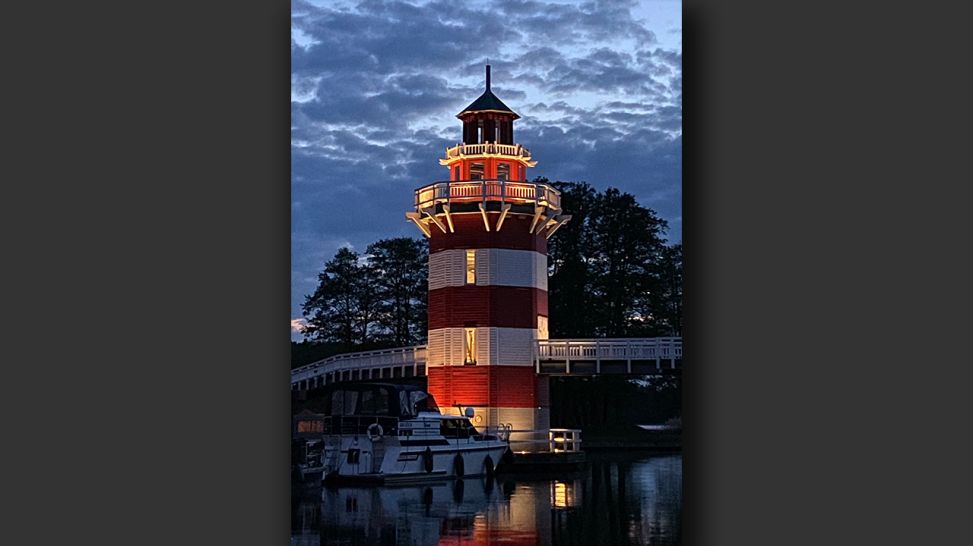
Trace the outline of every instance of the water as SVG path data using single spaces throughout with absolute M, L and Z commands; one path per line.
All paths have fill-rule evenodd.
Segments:
M 659 455 L 588 452 L 588 469 L 578 473 L 557 475 L 557 479 L 515 475 L 500 476 L 494 484 L 478 478 L 412 486 L 294 490 L 292 501 L 292 546 L 402 544 L 412 545 L 547 544 L 585 545 L 632 544 L 670 545 L 681 543 L 682 455 Z

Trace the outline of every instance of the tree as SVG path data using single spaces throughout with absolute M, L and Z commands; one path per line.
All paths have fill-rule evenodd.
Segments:
M 652 334 L 653 316 L 637 312 L 641 299 L 650 298 L 653 285 L 653 266 L 660 259 L 664 246 L 662 234 L 666 228 L 666 222 L 655 215 L 654 211 L 641 206 L 631 194 L 621 192 L 615 188 L 609 188 L 598 196 L 592 214 L 591 231 L 592 251 L 593 291 L 599 296 L 595 311 L 601 320 L 601 336 L 614 337 Z
M 597 194 L 588 183 L 556 182 L 552 185 L 561 192 L 561 207 L 572 215 L 572 219 L 559 230 L 548 242 L 550 272 L 549 291 L 550 333 L 551 337 L 594 337 L 596 324 L 592 315 L 581 310 L 589 309 L 592 303 L 590 265 L 592 244 L 591 239 L 590 218 Z M 539 178 L 535 182 L 548 183 L 547 179 Z
M 355 252 L 347 248 L 340 248 L 332 260 L 326 263 L 323 271 L 318 276 L 319 284 L 314 293 L 305 297 L 303 313 L 307 320 L 305 335 L 312 340 L 343 343 L 349 346 L 365 342 L 363 332 L 367 332 L 367 322 L 362 326 L 363 320 L 362 307 L 366 308 L 366 318 L 368 313 L 368 303 L 361 300 L 367 278 L 363 273 L 363 267 L 359 264 L 360 256 Z
M 389 340 L 396 346 L 409 346 L 425 338 L 427 320 L 426 307 L 428 250 L 424 241 L 410 238 L 395 238 L 377 241 L 367 248 L 370 268 L 374 276 L 374 288 L 378 303 L 376 319 L 381 327 L 380 337 Z
M 318 276 L 319 284 L 314 293 L 305 297 L 303 312 L 307 320 L 305 335 L 313 343 L 335 343 L 349 351 L 357 349 L 412 345 L 425 338 L 426 322 L 427 251 L 424 241 L 407 238 L 379 240 L 368 247 L 364 256 L 346 248 L 339 249 Z
M 618 337 L 668 335 L 678 330 L 681 318 L 681 246 L 676 250 L 666 246 L 662 237 L 668 225 L 653 211 L 639 204 L 632 195 L 612 188 L 599 193 L 586 183 L 558 182 L 553 184 L 561 193 L 562 208 L 573 217 L 549 242 L 551 336 L 556 337 Z M 545 178 L 535 182 L 549 183 Z
M 683 268 L 682 247 L 681 243 L 664 248 L 656 269 L 656 285 L 651 302 L 651 306 L 655 314 L 659 335 L 682 336 L 682 304 Z

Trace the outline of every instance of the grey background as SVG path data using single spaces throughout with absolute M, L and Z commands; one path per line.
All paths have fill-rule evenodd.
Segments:
M 887 3 L 852 8 L 844 3 L 687 2 L 684 20 L 685 126 L 686 365 L 685 528 L 686 544 L 965 543 L 971 454 L 969 444 L 969 146 L 968 17 L 928 5 L 899 8 Z M 259 4 L 210 4 L 43 6 L 2 19 L 21 34 L 5 33 L 5 125 L 3 226 L 4 270 L 3 400 L 5 533 L 26 542 L 179 543 L 280 544 L 288 540 L 287 410 L 288 306 L 288 3 Z

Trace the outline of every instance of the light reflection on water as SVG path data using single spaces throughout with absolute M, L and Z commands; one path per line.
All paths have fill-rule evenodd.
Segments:
M 472 545 L 500 543 L 509 545 L 562 544 L 641 544 L 664 545 L 679 544 L 681 535 L 682 455 L 604 454 L 590 452 L 587 470 L 568 475 L 558 475 L 556 479 L 513 475 L 501 476 L 494 485 L 481 478 L 412 486 L 324 489 L 295 491 L 292 500 L 292 546 L 349 544 Z

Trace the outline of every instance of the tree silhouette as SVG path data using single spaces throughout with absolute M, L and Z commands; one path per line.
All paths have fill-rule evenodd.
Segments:
M 368 247 L 364 256 L 346 248 L 340 248 L 318 276 L 319 284 L 313 294 L 306 296 L 302 311 L 308 322 L 304 332 L 306 337 L 313 342 L 330 342 L 351 348 L 365 346 L 406 346 L 424 340 L 426 328 L 426 302 L 427 255 L 426 242 L 408 238 L 397 238 L 377 241 Z
M 599 193 L 585 182 L 558 182 L 553 184 L 562 193 L 562 208 L 572 214 L 572 218 L 549 242 L 550 281 L 549 286 L 550 331 L 552 337 L 622 337 L 672 335 L 681 329 L 681 245 L 667 246 L 662 238 L 668 226 L 655 212 L 639 204 L 632 195 L 612 188 Z M 549 183 L 545 178 L 535 182 Z
M 395 346 L 408 346 L 426 338 L 427 261 L 428 257 L 427 245 L 424 241 L 408 238 L 384 239 L 368 246 L 367 252 L 370 268 L 374 276 L 374 287 L 378 302 L 377 318 L 380 328 L 379 338 L 391 341 Z

